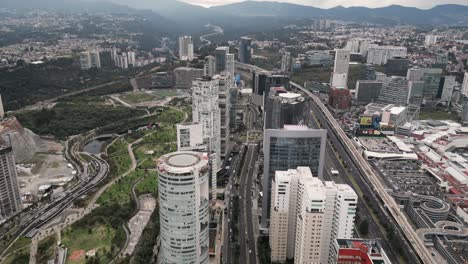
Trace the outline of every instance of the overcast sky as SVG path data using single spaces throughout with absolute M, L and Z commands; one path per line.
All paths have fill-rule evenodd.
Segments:
M 420 8 L 430 8 L 436 5 L 445 4 L 457 4 L 468 5 L 468 0 L 281 0 L 280 2 L 285 2 L 301 4 L 308 5 L 325 8 L 328 8 L 340 5 L 345 7 L 352 6 L 380 7 L 395 4 L 406 6 L 412 6 Z M 245 0 L 180 0 L 188 3 L 200 5 L 207 7 L 208 6 L 220 5 L 237 2 L 241 2 Z

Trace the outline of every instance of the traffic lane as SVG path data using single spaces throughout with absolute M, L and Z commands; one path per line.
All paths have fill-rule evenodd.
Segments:
M 249 243 L 249 248 L 250 264 L 256 264 L 256 248 L 254 228 L 254 224 L 256 220 L 253 216 L 253 192 L 252 187 L 254 187 L 253 181 L 255 177 L 254 172 L 255 172 L 254 168 L 258 155 L 256 151 L 256 146 L 251 148 L 254 153 L 249 166 L 249 170 L 247 188 L 248 197 L 246 210 L 247 216 L 248 231 Z

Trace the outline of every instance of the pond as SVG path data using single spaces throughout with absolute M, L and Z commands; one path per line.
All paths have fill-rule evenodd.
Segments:
M 83 148 L 83 152 L 85 152 L 93 154 L 100 154 L 102 149 L 103 144 L 108 140 L 110 139 L 110 137 L 106 137 L 104 138 L 97 138 L 88 142 Z

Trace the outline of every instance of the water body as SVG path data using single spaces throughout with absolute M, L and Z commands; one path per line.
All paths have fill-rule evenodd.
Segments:
M 88 153 L 95 154 L 99 154 L 103 151 L 101 151 L 103 145 L 106 141 L 110 139 L 111 138 L 99 138 L 88 142 L 83 148 L 83 151 Z

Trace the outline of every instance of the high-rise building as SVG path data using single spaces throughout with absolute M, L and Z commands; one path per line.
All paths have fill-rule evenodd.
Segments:
M 331 85 L 337 88 L 347 88 L 347 84 L 349 68 L 350 56 L 350 50 L 339 49 L 335 51 L 335 58 L 333 74 L 332 78 Z
M 440 74 L 440 76 L 443 72 L 443 70 L 439 68 L 423 68 L 415 67 L 408 70 L 407 77 L 408 81 L 424 81 L 424 78 L 425 74 Z
M 235 71 L 235 55 L 233 54 L 228 53 L 226 56 L 226 66 L 225 71 L 228 72 L 232 79 L 234 77 Z
M 348 40 L 348 41 L 345 48 L 346 49 L 351 51 L 351 53 L 360 53 L 363 57 L 367 56 L 367 53 L 370 45 L 372 41 L 370 39 L 356 38 L 352 38 Z
M 183 37 L 179 37 L 179 60 L 186 61 L 192 61 L 194 57 L 194 47 L 193 43 L 192 38 L 191 36 L 181 36 Z
M 223 47 L 225 46 L 216 48 L 215 52 L 216 68 L 216 73 L 222 73 L 220 72 L 226 71 L 227 60 L 227 56 L 229 53 L 229 47 Z
M 291 69 L 292 60 L 291 53 L 286 51 L 282 54 L 281 69 L 281 71 L 285 73 L 289 72 Z
M 424 82 L 422 81 L 409 81 L 408 86 L 409 86 L 409 90 L 408 103 L 411 104 L 415 105 L 419 105 L 423 104 L 424 100 Z
M 193 81 L 192 90 L 192 115 L 194 123 L 198 123 L 202 125 L 202 132 L 204 141 L 213 158 L 211 161 L 212 169 L 212 179 L 211 183 L 212 189 L 212 198 L 216 200 L 217 184 L 217 180 L 216 175 L 220 167 L 221 163 L 221 114 L 219 106 L 219 80 L 208 77 L 203 77 Z
M 357 100 L 358 104 L 366 104 L 377 101 L 380 94 L 380 92 L 383 86 L 383 82 L 379 81 L 371 80 L 358 80 L 356 85 L 355 96 L 356 101 Z
M 467 98 L 468 96 L 468 72 L 465 72 L 464 77 L 464 78 L 461 90 L 462 95 L 466 96 Z
M 310 263 L 333 263 L 334 258 L 333 249 L 334 242 L 338 238 L 352 238 L 358 197 L 350 186 L 342 184 L 336 184 L 331 181 L 325 182 L 314 176 L 309 167 L 299 167 L 295 169 L 290 169 L 286 171 L 276 171 L 274 177 L 272 188 L 270 236 L 270 242 L 272 261 L 284 262 L 288 259 L 294 259 L 295 264 Z
M 462 102 L 462 106 L 461 117 L 463 125 L 468 125 L 468 99 L 466 96 L 464 99 L 464 102 Z
M 22 210 L 22 205 L 21 196 L 17 179 L 17 174 L 16 167 L 13 150 L 11 146 L 10 142 L 4 142 L 0 144 L 0 213 L 0 222 L 8 218 Z
M 241 40 L 239 50 L 239 61 L 242 63 L 249 64 L 251 63 L 252 43 L 252 39 L 248 37 L 242 37 Z
M 376 80 L 376 70 L 375 65 L 371 64 L 367 64 L 366 63 L 365 68 L 362 73 L 361 80 Z
M 128 65 L 133 65 L 131 66 L 135 67 L 136 59 L 136 57 L 135 52 L 131 51 L 129 51 L 128 53 L 127 51 L 128 61 Z
M 371 45 L 368 52 L 367 57 L 367 63 L 369 63 L 377 65 L 383 65 L 387 63 L 387 60 L 395 57 L 406 58 L 407 56 L 407 48 L 405 47 L 387 46 L 383 46 Z
M 333 263 L 340 264 L 349 264 L 353 263 L 360 264 L 373 264 L 377 263 L 382 264 L 392 264 L 378 240 L 360 239 L 351 239 L 339 238 L 335 240 L 333 253 L 336 253 Z
M 192 87 L 192 83 L 195 79 L 203 77 L 204 73 L 203 69 L 198 69 L 186 67 L 179 67 L 174 70 L 175 88 L 178 89 L 189 89 Z
M 162 156 L 158 161 L 158 188 L 161 237 L 161 257 L 162 263 L 196 263 L 205 264 L 209 263 L 209 170 L 209 158 L 207 154 L 203 153 L 187 151 L 180 151 Z
M 383 86 L 380 92 L 378 101 L 383 103 L 390 104 L 401 105 L 405 105 L 408 103 L 409 93 L 410 92 L 409 87 L 409 83 L 407 79 L 402 77 L 393 76 L 391 77 L 387 77 L 385 81 L 383 82 Z
M 80 61 L 81 69 L 84 70 L 88 70 L 92 68 L 101 68 L 100 57 L 100 53 L 97 51 L 94 51 L 90 52 L 82 52 L 80 55 Z
M 204 145 L 202 127 L 202 125 L 197 123 L 193 123 L 191 124 L 179 124 L 176 126 L 177 132 L 177 148 L 179 151 L 190 150 L 206 150 L 206 145 Z
M 128 69 L 128 57 L 126 53 L 122 53 L 122 55 L 117 55 L 117 58 L 116 63 L 115 61 L 117 67 L 123 69 Z
M 230 131 L 230 127 L 231 107 L 230 103 L 231 99 L 230 97 L 233 80 L 229 73 L 225 72 L 220 75 L 215 75 L 214 78 L 219 81 L 219 97 L 220 119 L 221 155 L 223 158 L 227 154 L 229 141 Z
M 267 228 L 268 224 L 270 205 L 271 182 L 276 171 L 281 170 L 286 170 L 303 166 L 309 167 L 314 174 L 321 178 L 323 174 L 324 163 L 326 142 L 326 130 L 311 129 L 304 126 L 284 126 L 284 129 L 265 129 L 263 150 L 264 156 L 264 173 L 262 185 L 263 185 L 262 212 L 262 227 Z
M 457 76 L 443 76 L 441 80 L 442 88 L 440 95 L 440 97 L 438 93 L 438 98 L 443 102 L 451 102 L 452 97 L 456 86 L 457 86 L 456 77 Z
M 284 87 L 271 87 L 269 96 L 265 100 L 265 116 L 264 121 L 265 129 L 281 129 L 285 125 L 297 125 L 301 124 L 304 120 L 305 107 L 306 101 L 304 97 L 300 94 L 288 92 Z
M 204 76 L 207 76 L 212 77 L 215 75 L 216 71 L 216 60 L 214 56 L 207 56 L 206 58 L 205 56 L 204 69 Z
M 3 100 L 1 94 L 0 95 L 0 119 L 3 119 L 5 116 L 5 112 L 3 104 Z
M 436 35 L 429 34 L 425 36 L 425 46 L 428 47 L 436 44 L 437 42 L 438 36 Z
M 262 71 L 258 72 L 254 71 L 253 74 L 253 93 L 259 95 L 264 95 L 265 91 L 269 90 L 270 84 L 270 78 L 268 77 L 271 77 L 272 73 L 268 71 Z
M 337 110 L 346 110 L 350 108 L 351 106 L 351 99 L 352 99 L 350 90 L 345 88 L 337 88 L 332 86 L 329 90 L 329 97 L 328 104 L 333 108 Z
M 406 58 L 394 57 L 395 58 L 390 58 L 388 59 L 386 64 L 385 65 L 385 74 L 388 76 L 395 76 L 406 77 L 409 67 L 410 60 Z

